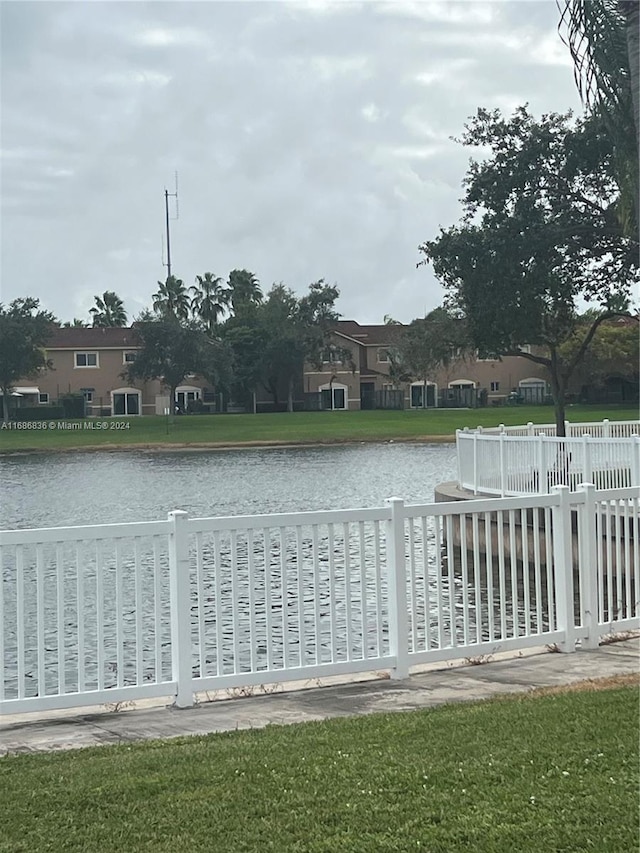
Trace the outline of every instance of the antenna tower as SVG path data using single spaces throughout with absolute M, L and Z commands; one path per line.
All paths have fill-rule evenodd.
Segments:
M 171 194 L 165 187 L 164 191 L 165 201 L 165 214 L 166 230 L 167 252 L 167 263 L 162 265 L 167 267 L 167 277 L 171 277 L 171 258 L 170 235 L 170 221 L 179 219 L 178 194 L 178 174 L 176 170 L 175 175 L 175 191 Z M 176 216 L 170 218 L 169 203 L 169 198 L 176 198 L 175 207 Z

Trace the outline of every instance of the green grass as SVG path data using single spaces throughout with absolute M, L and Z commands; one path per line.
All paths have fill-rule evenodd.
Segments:
M 377 853 L 384 851 L 410 851 L 496 853 L 568 851 L 626 852 L 638 849 L 638 687 L 616 689 L 500 699 L 476 704 L 451 705 L 418 712 L 378 715 L 166 741 L 48 754 L 15 755 L 0 759 L 0 850 L 20 853 L 79 851 L 102 853 L 184 851 L 306 853 Z
M 54 450 L 80 447 L 141 445 L 270 442 L 293 443 L 304 442 L 361 441 L 421 438 L 427 436 L 452 436 L 457 428 L 468 426 L 495 426 L 499 424 L 548 423 L 553 421 L 553 408 L 541 406 L 522 406 L 496 409 L 403 411 L 308 412 L 254 415 L 194 416 L 175 417 L 169 424 L 165 417 L 117 418 L 98 421 L 107 424 L 127 423 L 127 429 L 30 430 L 0 429 L 0 452 L 19 450 Z M 575 421 L 611 419 L 622 420 L 638 418 L 638 407 L 600 407 L 575 405 L 568 409 L 568 420 Z

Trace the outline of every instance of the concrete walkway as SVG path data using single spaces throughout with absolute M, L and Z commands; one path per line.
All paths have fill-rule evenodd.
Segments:
M 113 713 L 106 710 L 96 713 L 78 715 L 73 712 L 51 714 L 34 719 L 35 715 L 20 715 L 0 722 L 0 755 L 17 752 L 38 752 L 225 731 L 304 722 L 344 716 L 419 709 L 450 702 L 486 699 L 500 694 L 529 691 L 536 688 L 569 685 L 580 681 L 638 673 L 640 669 L 640 638 L 636 637 L 600 647 L 596 650 L 565 654 L 543 652 L 493 661 L 480 665 L 466 665 L 422 672 L 402 681 L 383 679 L 202 703 L 191 709 L 177 710 L 166 706 L 141 708 Z

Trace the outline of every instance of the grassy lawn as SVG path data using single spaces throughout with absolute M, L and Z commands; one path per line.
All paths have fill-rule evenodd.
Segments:
M 51 450 L 93 446 L 123 446 L 135 444 L 186 444 L 268 442 L 315 442 L 407 439 L 428 436 L 450 436 L 464 426 L 495 426 L 499 424 L 548 423 L 553 421 L 553 408 L 541 406 L 519 406 L 496 409 L 404 411 L 305 412 L 251 415 L 188 416 L 174 417 L 170 423 L 165 417 L 121 418 L 80 422 L 77 430 L 50 429 L 44 430 L 0 429 L 0 452 L 18 450 Z M 601 407 L 576 405 L 567 409 L 570 421 L 601 420 L 605 417 L 614 420 L 638 419 L 638 407 Z M 85 429 L 81 427 L 98 423 L 113 426 L 117 423 L 128 425 L 125 429 Z
M 115 851 L 198 851 L 303 853 L 377 853 L 381 851 L 469 851 L 498 853 L 568 851 L 603 851 L 621 853 L 638 849 L 638 746 L 639 700 L 636 686 L 608 690 L 506 698 L 480 703 L 443 706 L 425 711 L 361 717 L 283 727 L 59 753 L 9 756 L 0 760 L 0 850 L 21 853 L 37 851 Z

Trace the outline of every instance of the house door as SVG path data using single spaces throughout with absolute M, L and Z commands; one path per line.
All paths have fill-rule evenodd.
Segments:
M 176 390 L 175 401 L 181 412 L 185 412 L 189 411 L 189 404 L 194 402 L 196 400 L 200 399 L 200 390 Z
M 360 384 L 361 404 L 361 410 L 370 410 L 375 408 L 375 384 L 372 382 L 363 382 Z
M 139 399 L 140 395 L 137 393 L 123 393 L 113 393 L 113 415 L 140 415 L 140 410 Z

